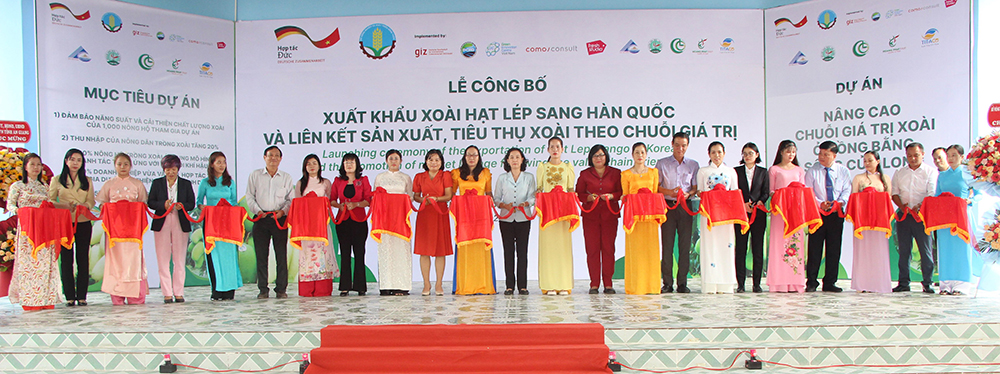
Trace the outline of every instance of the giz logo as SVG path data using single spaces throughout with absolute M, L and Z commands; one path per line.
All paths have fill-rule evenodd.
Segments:
M 428 49 L 423 49 L 417 48 L 419 49 L 415 49 L 415 57 L 418 58 L 421 56 L 427 56 L 428 51 L 426 50 Z

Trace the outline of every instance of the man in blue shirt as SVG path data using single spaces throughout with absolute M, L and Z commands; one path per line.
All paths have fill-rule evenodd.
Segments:
M 843 233 L 844 219 L 840 215 L 846 207 L 851 191 L 851 177 L 846 167 L 835 162 L 839 149 L 834 141 L 825 141 L 819 145 L 818 162 L 812 165 L 806 172 L 805 181 L 806 187 L 811 187 L 822 212 L 830 214 L 822 216 L 823 224 L 816 232 L 809 235 L 806 271 L 807 279 L 806 292 L 815 292 L 819 286 L 818 274 L 825 246 L 825 271 L 822 290 L 828 292 L 839 292 L 843 290 L 835 285 L 838 279 Z
M 676 236 L 678 247 L 678 267 L 676 283 L 678 293 L 689 293 L 691 289 L 687 288 L 687 277 L 690 265 L 690 257 L 694 219 L 684 211 L 682 207 L 678 207 L 667 212 L 667 220 L 661 225 L 661 243 L 662 247 L 661 268 L 661 275 L 663 283 L 660 293 L 669 293 L 674 291 L 673 262 L 673 250 Z M 689 134 L 681 132 L 673 134 L 672 143 L 672 155 L 659 160 L 656 165 L 659 175 L 659 184 L 657 192 L 663 194 L 668 205 L 674 205 L 681 196 L 686 199 L 693 195 L 697 187 L 696 179 L 699 168 L 698 162 L 684 157 L 689 144 Z

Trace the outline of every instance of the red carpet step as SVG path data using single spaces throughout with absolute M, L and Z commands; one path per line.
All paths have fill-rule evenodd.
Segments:
M 321 330 L 321 347 L 313 350 L 307 374 L 338 373 L 611 373 L 607 367 L 609 350 L 604 341 L 604 327 L 599 324 L 509 324 L 505 325 L 388 325 L 366 326 L 329 326 Z

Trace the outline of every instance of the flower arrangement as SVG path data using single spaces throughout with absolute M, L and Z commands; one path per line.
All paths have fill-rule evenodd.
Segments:
M 6 211 L 8 190 L 11 185 L 22 178 L 21 169 L 24 156 L 28 154 L 28 150 L 21 148 L 14 149 L 2 146 L 0 146 L 0 206 Z M 43 183 L 48 183 L 54 174 L 49 167 L 43 164 L 42 179 Z
M 983 181 L 995 184 L 1000 184 L 1000 132 L 995 132 L 987 136 L 980 138 L 973 146 L 966 157 L 968 161 L 967 165 L 971 174 L 976 180 Z
M 1000 218 L 1000 208 L 994 213 L 994 217 L 988 224 L 984 225 L 984 232 L 982 238 L 979 239 L 978 244 L 978 250 L 983 253 L 996 252 L 1000 252 L 1000 221 L 996 218 Z
M 15 243 L 17 224 L 17 216 L 12 216 L 3 221 L 0 221 L 0 272 L 9 270 L 15 257 Z

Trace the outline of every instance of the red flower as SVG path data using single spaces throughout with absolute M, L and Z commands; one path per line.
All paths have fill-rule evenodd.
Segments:
M 992 175 L 992 181 L 996 183 L 999 182 L 1000 182 L 1000 173 L 996 173 Z
M 796 250 L 792 248 L 787 248 L 785 254 L 788 256 L 796 256 Z

